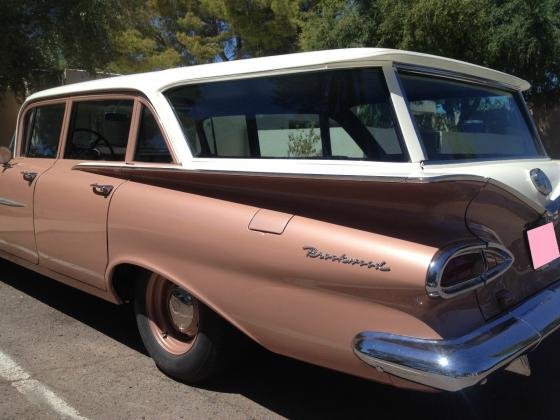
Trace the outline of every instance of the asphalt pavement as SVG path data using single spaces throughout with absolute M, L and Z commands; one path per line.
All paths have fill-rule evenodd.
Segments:
M 147 355 L 137 332 L 131 307 L 113 305 L 0 259 L 0 419 L 45 419 L 70 418 L 93 419 L 245 419 L 288 418 L 463 419 L 499 419 L 504 418 L 537 419 L 560 419 L 560 333 L 552 336 L 530 355 L 533 375 L 527 378 L 504 372 L 490 378 L 488 384 L 454 394 L 444 393 L 428 394 L 398 390 L 275 355 L 255 346 L 221 378 L 203 386 L 193 387 L 172 380 L 159 371 Z

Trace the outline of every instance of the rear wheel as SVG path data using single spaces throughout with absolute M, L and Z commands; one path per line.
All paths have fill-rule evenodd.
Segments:
M 157 274 L 151 274 L 149 278 L 140 280 L 136 283 L 135 300 L 136 318 L 140 334 L 146 348 L 158 367 L 167 375 L 192 383 L 204 381 L 217 372 L 223 364 L 226 355 L 224 349 L 229 326 L 219 317 L 185 290 Z

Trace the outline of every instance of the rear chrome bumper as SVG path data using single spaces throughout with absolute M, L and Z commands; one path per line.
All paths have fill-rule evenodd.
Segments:
M 446 340 L 429 340 L 377 332 L 363 332 L 354 339 L 353 347 L 356 355 L 367 364 L 395 376 L 435 388 L 448 391 L 458 391 L 479 383 L 492 373 L 508 364 L 537 345 L 546 337 L 560 327 L 560 282 L 557 282 L 509 312 L 462 337 Z

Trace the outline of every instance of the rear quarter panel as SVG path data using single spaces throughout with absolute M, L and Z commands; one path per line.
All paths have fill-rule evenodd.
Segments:
M 353 355 L 351 344 L 356 334 L 363 331 L 382 331 L 411 336 L 437 339 L 443 336 L 456 335 L 482 321 L 474 296 L 469 295 L 451 302 L 427 298 L 424 287 L 426 269 L 437 248 L 295 215 L 281 235 L 249 230 L 248 226 L 259 208 L 189 193 L 133 182 L 126 182 L 115 192 L 108 217 L 109 259 L 109 274 L 117 264 L 132 263 L 156 272 L 181 285 L 239 329 L 269 350 L 316 364 L 384 382 L 390 381 L 386 375 L 367 367 Z M 304 246 L 311 246 L 328 253 L 378 262 L 385 261 L 392 270 L 384 271 L 305 256 Z

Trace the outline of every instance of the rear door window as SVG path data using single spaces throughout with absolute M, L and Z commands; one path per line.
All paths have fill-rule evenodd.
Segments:
M 24 127 L 24 135 L 21 153 L 22 156 L 33 158 L 48 158 L 55 159 L 57 155 L 65 109 L 65 103 L 51 105 L 37 106 L 27 112 Z
M 64 157 L 68 159 L 87 160 L 124 161 L 126 153 L 134 101 L 130 99 L 113 99 L 109 100 L 81 101 L 73 104 L 72 115 Z
M 174 162 L 170 153 L 164 137 L 154 116 L 149 108 L 142 106 L 136 149 L 134 156 L 134 160 L 138 162 L 167 163 Z

